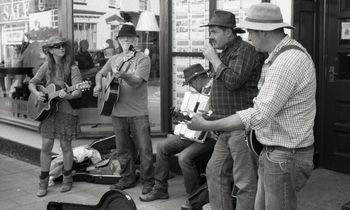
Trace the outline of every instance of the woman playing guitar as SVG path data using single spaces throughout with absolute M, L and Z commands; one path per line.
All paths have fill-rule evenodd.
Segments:
M 72 187 L 72 175 L 73 155 L 71 142 L 78 136 L 80 132 L 78 111 L 74 110 L 69 102 L 69 100 L 81 97 L 81 90 L 77 89 L 70 93 L 65 92 L 65 87 L 67 83 L 73 85 L 82 82 L 81 74 L 77 66 L 72 64 L 70 59 L 69 48 L 66 41 L 57 36 L 51 36 L 48 40 L 43 49 L 47 55 L 47 60 L 40 68 L 34 77 L 29 82 L 29 89 L 36 97 L 38 101 L 44 101 L 48 100 L 47 95 L 43 92 L 37 90 L 37 85 L 44 84 L 47 86 L 53 84 L 62 89 L 59 93 L 60 100 L 57 103 L 57 110 L 51 112 L 49 116 L 41 121 L 39 128 L 39 131 L 42 137 L 42 145 L 40 157 L 41 170 L 39 188 L 37 195 L 39 197 L 46 196 L 48 189 L 49 174 L 51 159 L 51 151 L 53 147 L 55 138 L 59 138 L 61 148 L 63 152 L 63 160 L 64 164 L 63 177 L 63 184 L 61 190 L 63 192 L 69 191 Z

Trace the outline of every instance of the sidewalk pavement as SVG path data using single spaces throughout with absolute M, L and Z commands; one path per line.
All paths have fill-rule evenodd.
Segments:
M 48 202 L 52 201 L 78 203 L 89 205 L 96 205 L 104 193 L 110 189 L 108 185 L 95 184 L 84 182 L 75 182 L 71 191 L 64 193 L 59 192 L 60 187 L 59 183 L 49 189 L 48 195 L 42 198 L 38 198 L 35 194 L 38 187 L 38 176 L 41 169 L 37 166 L 2 155 L 0 155 L 0 210 L 45 210 Z M 350 200 L 350 175 L 343 174 L 323 169 L 316 169 L 307 184 L 299 195 L 298 199 L 299 210 L 341 210 L 341 206 Z M 167 200 L 159 200 L 151 202 L 141 202 L 138 197 L 141 191 L 141 185 L 139 184 L 134 188 L 125 190 L 133 199 L 136 205 L 139 210 L 179 210 L 185 199 L 185 193 L 182 176 L 177 176 L 169 180 L 169 190 L 170 198 Z M 210 206 L 206 205 L 204 210 L 210 210 Z
M 90 205 L 96 205 L 104 193 L 109 190 L 109 185 L 94 184 L 85 182 L 75 182 L 73 188 L 70 192 L 64 193 L 59 193 L 60 183 L 55 186 L 51 187 L 47 196 L 40 198 L 35 196 L 38 186 L 38 178 L 40 171 L 38 164 L 41 142 L 41 137 L 37 132 L 0 122 L 0 160 L 0 210 L 45 210 L 48 201 L 68 202 L 85 204 Z M 324 169 L 318 168 L 313 173 L 306 185 L 298 195 L 298 202 L 299 210 L 341 210 L 341 206 L 350 201 L 350 175 L 336 172 Z M 142 202 L 138 199 L 141 192 L 141 183 L 134 188 L 125 190 L 133 199 L 136 205 L 139 210 L 179 210 L 181 205 L 185 202 L 186 195 L 182 176 L 179 175 L 169 180 L 169 189 L 170 199 L 166 200 L 159 200 L 151 202 Z M 73 142 L 73 147 L 88 144 L 94 139 L 80 139 Z M 157 142 L 164 140 L 159 138 L 152 138 L 154 152 Z M 56 141 L 52 152 L 59 153 L 60 147 Z M 205 206 L 204 210 L 210 210 L 210 204 Z M 6 154 L 17 159 L 11 158 L 1 154 Z

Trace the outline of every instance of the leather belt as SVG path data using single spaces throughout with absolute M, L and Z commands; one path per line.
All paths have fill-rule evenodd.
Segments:
M 279 150 L 288 152 L 293 153 L 305 151 L 312 149 L 315 146 L 311 145 L 306 147 L 296 148 L 288 148 L 280 146 L 268 146 L 266 145 L 264 146 L 267 151 Z

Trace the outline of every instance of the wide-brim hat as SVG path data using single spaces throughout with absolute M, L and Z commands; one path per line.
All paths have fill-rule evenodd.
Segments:
M 55 44 L 66 43 L 67 41 L 67 40 L 59 36 L 53 36 L 51 37 L 47 40 L 47 41 L 43 46 L 43 47 L 47 47 L 49 48 L 55 45 Z
M 215 12 L 214 10 L 214 14 L 211 18 L 208 24 L 200 26 L 201 27 L 219 26 L 224 27 L 230 28 L 236 33 L 245 33 L 245 31 L 243 29 L 236 26 L 236 19 L 234 14 L 230 12 L 222 10 L 216 10 Z
M 49 48 L 50 48 L 57 44 L 63 43 L 67 43 L 69 41 L 59 36 L 51 36 L 46 42 L 46 43 L 42 45 L 42 50 L 45 55 L 49 54 L 48 53 Z
M 188 67 L 183 70 L 185 80 L 183 84 L 183 85 L 187 85 L 190 81 L 197 77 L 197 76 L 207 74 L 207 73 L 201 64 L 194 64 Z
M 240 26 L 243 28 L 255 30 L 266 31 L 271 31 L 280 28 L 285 28 L 294 29 L 294 27 L 284 22 L 280 8 L 276 5 L 269 3 L 264 3 L 254 4 L 248 9 L 246 18 L 242 21 L 241 22 Z
M 125 23 L 125 25 L 124 23 L 119 31 L 117 38 L 122 37 L 126 37 L 124 36 L 131 37 L 139 37 L 136 32 L 134 25 Z

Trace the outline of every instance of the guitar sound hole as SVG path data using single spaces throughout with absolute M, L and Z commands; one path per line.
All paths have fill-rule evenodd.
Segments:
M 48 94 L 46 92 L 45 97 L 45 101 L 44 99 L 43 103 L 47 103 L 49 98 Z

